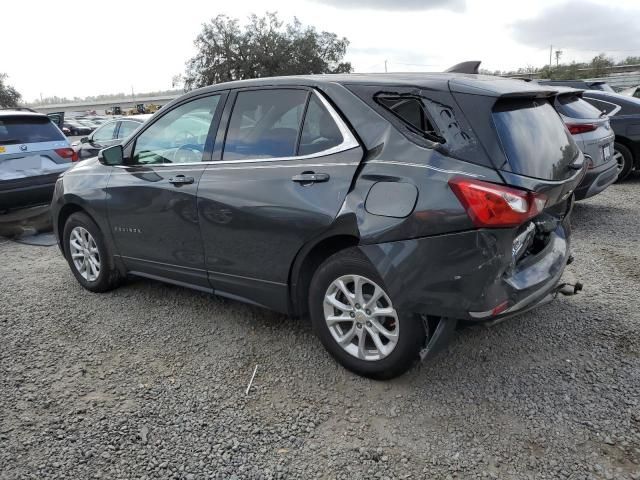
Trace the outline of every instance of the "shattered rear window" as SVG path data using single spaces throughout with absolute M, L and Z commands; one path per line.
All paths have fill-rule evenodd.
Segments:
M 427 113 L 420 97 L 409 95 L 377 94 L 375 97 L 376 102 L 385 108 L 397 117 L 411 129 L 416 132 L 433 141 L 440 142 L 444 142 L 443 137 L 435 127 Z

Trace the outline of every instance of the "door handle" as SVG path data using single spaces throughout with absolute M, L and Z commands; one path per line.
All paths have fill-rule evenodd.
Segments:
M 175 185 L 181 185 L 190 184 L 194 183 L 194 179 L 193 177 L 189 177 L 182 175 L 178 175 L 169 179 L 169 182 Z
M 329 174 L 324 173 L 304 172 L 297 175 L 292 176 L 292 181 L 304 184 L 310 184 L 318 182 L 324 182 L 328 181 L 330 177 Z

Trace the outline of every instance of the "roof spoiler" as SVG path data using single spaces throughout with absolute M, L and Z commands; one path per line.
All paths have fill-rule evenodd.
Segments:
M 466 61 L 457 64 L 445 70 L 445 72 L 450 73 L 479 74 L 479 67 L 482 61 Z

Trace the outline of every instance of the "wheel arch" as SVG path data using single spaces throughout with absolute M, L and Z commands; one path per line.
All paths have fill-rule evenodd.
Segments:
M 359 236 L 352 233 L 340 232 L 335 232 L 332 234 L 323 236 L 310 245 L 303 248 L 294 261 L 290 274 L 289 288 L 290 310 L 292 315 L 300 317 L 308 314 L 309 310 L 308 305 L 308 293 L 313 275 L 322 262 L 332 255 L 342 250 L 353 247 L 358 245 L 360 241 Z
M 73 203 L 66 203 L 61 207 L 56 219 L 56 235 L 59 247 L 66 256 L 65 252 L 63 242 L 64 227 L 69 217 L 73 214 L 79 212 L 85 213 L 88 216 L 95 222 L 95 220 L 91 214 L 85 209 L 81 206 L 77 204 Z

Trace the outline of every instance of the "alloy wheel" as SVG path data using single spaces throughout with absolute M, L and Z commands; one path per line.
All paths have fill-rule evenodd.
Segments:
M 86 280 L 90 282 L 96 281 L 100 273 L 101 264 L 99 251 L 95 240 L 89 232 L 84 228 L 80 226 L 76 226 L 70 233 L 69 242 L 70 250 L 70 254 L 74 265 L 79 274 Z
M 381 287 L 369 279 L 359 275 L 346 275 L 338 278 L 331 283 L 326 292 L 323 304 L 325 321 L 334 340 L 347 352 L 351 355 L 362 360 L 371 361 L 381 360 L 391 354 L 398 342 L 399 330 L 398 316 L 389 297 Z
M 624 169 L 625 163 L 625 159 L 621 152 L 617 150 L 614 150 L 614 152 L 613 156 L 617 163 L 617 168 L 619 173 L 620 172 Z

